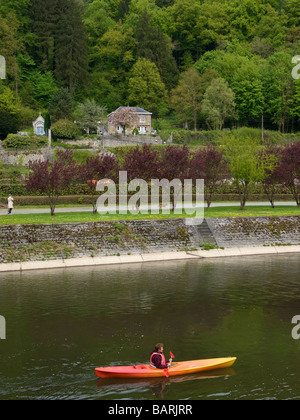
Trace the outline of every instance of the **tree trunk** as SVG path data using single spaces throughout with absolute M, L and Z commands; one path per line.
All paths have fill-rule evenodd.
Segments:
M 246 202 L 246 197 L 243 195 L 240 201 L 240 210 L 244 210 Z

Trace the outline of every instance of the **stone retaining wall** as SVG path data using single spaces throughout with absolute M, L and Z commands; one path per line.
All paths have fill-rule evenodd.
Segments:
M 0 161 L 5 164 L 11 165 L 15 165 L 28 166 L 30 162 L 41 160 L 43 161 L 47 159 L 53 159 L 54 153 L 54 149 L 44 148 L 35 151 L 15 151 L 0 149 Z
M 271 245 L 280 244 L 284 245 L 289 244 L 300 244 L 300 216 L 284 216 L 272 217 L 263 216 L 259 217 L 238 217 L 210 218 L 206 219 L 210 228 L 219 247 L 231 247 L 252 246 Z
M 160 136 L 138 135 L 134 136 L 120 136 L 116 137 L 110 136 L 101 138 L 101 143 L 103 147 L 113 147 L 133 145 L 141 145 L 145 143 L 148 144 L 162 144 L 162 140 Z
M 166 220 L 152 220 L 109 222 L 95 222 L 60 224 L 24 225 L 10 225 L 0 227 L 0 262 L 5 262 L 63 258 L 106 255 L 115 255 L 151 252 L 175 251 L 195 249 L 199 246 L 200 238 L 197 230 L 190 226 L 186 226 L 183 219 Z
M 0 226 L 0 263 L 23 261 L 64 259 L 80 257 L 89 257 L 154 253 L 176 251 L 196 251 L 203 242 L 201 226 L 189 226 L 185 225 L 184 219 L 172 219 L 156 220 L 120 221 L 116 222 L 110 221 L 61 224 L 13 225 Z M 280 217 L 250 217 L 210 218 L 206 219 L 217 243 L 218 247 L 227 248 L 252 246 L 300 244 L 300 216 L 284 216 Z

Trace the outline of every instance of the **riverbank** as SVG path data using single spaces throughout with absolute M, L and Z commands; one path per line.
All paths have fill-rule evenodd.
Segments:
M 71 258 L 58 260 L 36 261 L 30 261 L 0 264 L 0 272 L 19 272 L 33 270 L 78 267 L 89 267 L 105 265 L 141 263 L 152 262 L 159 262 L 183 260 L 209 259 L 231 257 L 261 256 L 266 255 L 283 255 L 300 253 L 300 245 L 287 245 L 285 246 L 252 246 L 223 249 L 200 250 L 190 251 L 166 252 L 113 256 L 103 256 L 91 257 Z

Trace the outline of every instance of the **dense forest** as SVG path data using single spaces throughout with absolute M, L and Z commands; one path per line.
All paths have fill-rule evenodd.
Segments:
M 0 81 L 0 132 L 11 132 L 30 124 L 40 110 L 52 121 L 56 121 L 55 109 L 60 108 L 62 116 L 72 119 L 80 106 L 90 100 L 108 113 L 122 105 L 140 106 L 152 112 L 158 128 L 161 121 L 170 121 L 179 127 L 200 130 L 245 126 L 259 127 L 263 121 L 266 128 L 295 132 L 300 130 L 300 80 L 292 77 L 293 57 L 300 54 L 300 0 L 88 0 L 0 0 L 0 54 L 6 58 L 6 79 Z

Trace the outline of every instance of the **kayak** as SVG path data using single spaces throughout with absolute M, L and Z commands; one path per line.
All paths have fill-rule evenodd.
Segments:
M 151 367 L 149 364 L 143 364 L 139 365 L 120 366 L 102 367 L 96 367 L 95 370 L 96 375 L 101 378 L 141 378 L 160 377 L 167 376 L 164 369 L 159 369 Z M 206 371 L 215 369 L 224 368 L 232 366 L 236 359 L 236 357 L 227 357 L 223 358 L 218 358 L 194 360 L 172 363 L 168 370 L 168 376 L 172 376 L 188 374 Z

